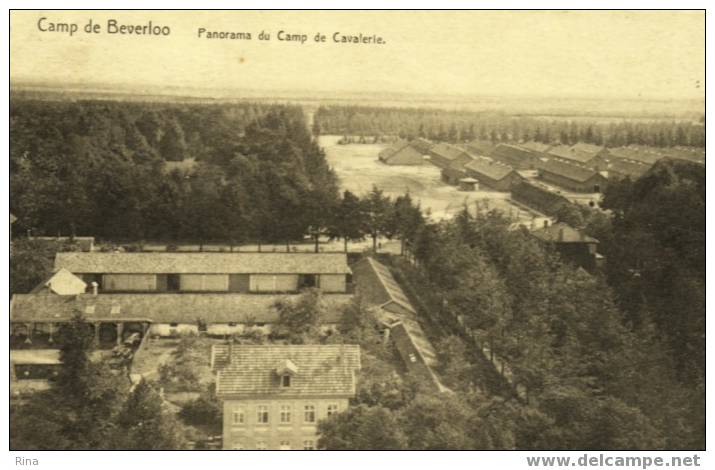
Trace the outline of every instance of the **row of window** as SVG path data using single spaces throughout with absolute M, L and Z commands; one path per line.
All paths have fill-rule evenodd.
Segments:
M 304 440 L 303 443 L 303 450 L 315 450 L 315 440 Z M 280 441 L 279 450 L 292 450 L 291 442 L 287 440 L 282 440 L 284 441 Z M 256 450 L 267 450 L 268 448 L 266 441 L 257 441 L 255 447 Z M 240 442 L 235 442 L 232 447 L 233 450 L 247 450 Z
M 256 422 L 260 424 L 266 424 L 270 423 L 270 418 L 269 407 L 266 405 L 258 405 L 256 408 Z M 291 423 L 292 417 L 292 405 L 280 405 L 279 421 L 282 425 Z M 316 423 L 316 411 L 314 405 L 305 405 L 303 408 L 303 423 Z M 240 425 L 245 424 L 246 420 L 245 409 L 239 408 L 233 411 L 233 425 Z M 326 413 L 328 417 L 338 412 L 338 404 L 328 404 Z

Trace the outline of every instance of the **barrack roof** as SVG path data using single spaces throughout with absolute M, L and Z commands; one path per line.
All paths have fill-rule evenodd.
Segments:
M 57 254 L 55 260 L 55 269 L 64 268 L 73 273 L 175 274 L 211 274 L 350 274 L 346 254 L 342 253 L 148 253 L 97 253 L 63 252 Z

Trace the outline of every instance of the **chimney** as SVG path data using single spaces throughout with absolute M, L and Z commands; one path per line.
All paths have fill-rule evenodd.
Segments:
M 543 226 L 544 228 L 548 228 L 549 224 L 549 220 L 547 219 L 546 218 L 543 222 Z
M 97 296 L 98 294 L 98 283 L 95 281 L 94 280 L 91 284 L 92 288 L 92 292 L 93 296 Z
M 559 230 L 559 239 L 557 239 L 561 242 L 563 242 L 564 238 L 564 230 L 565 229 L 561 228 Z

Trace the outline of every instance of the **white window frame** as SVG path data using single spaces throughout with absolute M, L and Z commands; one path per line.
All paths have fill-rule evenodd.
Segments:
M 268 449 L 267 444 L 266 442 L 262 441 L 258 441 L 255 446 L 256 448 L 256 450 L 266 450 Z
M 304 440 L 303 443 L 303 450 L 315 450 L 315 441 L 313 440 Z
M 329 417 L 339 412 L 339 408 L 338 404 L 334 403 L 332 403 L 327 406 L 326 412 L 326 416 Z
M 292 409 L 291 405 L 287 404 L 280 406 L 280 423 L 283 424 L 290 424 L 291 422 L 291 413 Z
M 316 414 L 315 405 L 305 405 L 304 408 L 304 412 L 303 421 L 306 423 L 315 423 L 316 421 Z M 309 415 L 310 415 L 312 419 L 307 419 Z
M 241 425 L 245 424 L 245 414 L 243 409 L 241 408 L 240 408 L 233 411 L 233 416 L 232 423 L 235 425 Z
M 269 407 L 266 405 L 257 405 L 257 423 L 262 425 L 266 425 L 270 423 L 270 418 Z
M 282 450 L 291 450 L 291 444 L 289 440 L 281 440 L 279 445 L 279 449 Z

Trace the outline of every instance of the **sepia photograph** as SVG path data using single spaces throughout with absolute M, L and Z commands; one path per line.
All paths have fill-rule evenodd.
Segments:
M 701 466 L 706 445 L 705 10 L 9 10 L 8 201 L 7 353 L 9 450 L 16 467 L 37 466 L 41 450 L 290 451 L 517 451 L 522 467 Z M 581 451 L 553 461 L 536 451 Z

